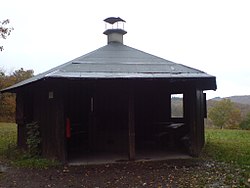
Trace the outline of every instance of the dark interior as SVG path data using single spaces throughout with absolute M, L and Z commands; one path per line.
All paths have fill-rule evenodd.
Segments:
M 70 158 L 77 155 L 91 153 L 112 152 L 124 154 L 128 153 L 128 104 L 128 89 L 126 85 L 118 84 L 114 83 L 106 85 L 105 83 L 91 87 L 79 83 L 71 86 L 67 94 L 68 102 L 66 111 L 67 117 L 70 119 L 71 137 L 67 138 L 68 156 Z M 159 151 L 157 150 L 186 152 L 188 147 L 189 131 L 188 125 L 184 121 L 185 117 L 179 118 L 171 118 L 171 93 L 166 89 L 160 89 L 156 87 L 148 87 L 143 85 L 139 87 L 135 87 L 134 92 L 135 100 L 134 104 L 135 116 L 135 147 L 136 151 Z
M 70 127 L 71 131 L 70 134 L 70 138 L 67 138 L 67 145 L 69 153 L 70 154 L 81 153 L 88 152 L 90 149 L 89 134 L 89 128 L 91 112 L 91 97 L 90 93 L 88 89 L 87 90 L 85 85 L 85 89 L 78 84 L 75 84 L 75 86 L 71 86 L 69 89 L 70 92 L 67 93 L 67 98 L 68 98 L 66 107 L 65 112 L 66 110 L 66 118 L 68 118 L 70 122 Z
M 136 89 L 135 112 L 136 145 L 136 150 L 149 150 L 180 151 L 186 151 L 188 146 L 187 147 L 187 142 L 189 130 L 188 126 L 185 122 L 184 113 L 182 118 L 175 118 L 171 117 L 171 93 L 165 89 L 154 87 L 149 88 L 147 87 Z

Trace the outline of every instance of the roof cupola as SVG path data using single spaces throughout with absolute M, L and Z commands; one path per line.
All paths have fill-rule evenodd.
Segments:
M 123 44 L 123 35 L 127 33 L 124 29 L 124 23 L 127 22 L 119 17 L 110 17 L 103 20 L 106 22 L 105 27 L 106 30 L 105 30 L 103 34 L 107 35 L 108 39 L 108 44 L 112 42 L 118 42 Z

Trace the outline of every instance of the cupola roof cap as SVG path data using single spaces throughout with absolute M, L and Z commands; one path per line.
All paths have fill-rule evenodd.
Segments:
M 117 22 L 127 22 L 119 17 L 110 17 L 105 19 L 104 20 L 104 21 L 110 24 L 113 24 Z

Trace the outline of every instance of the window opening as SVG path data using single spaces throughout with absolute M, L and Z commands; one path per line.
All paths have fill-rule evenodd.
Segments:
M 183 100 L 183 94 L 171 94 L 171 118 L 183 118 L 184 116 L 184 112 L 183 107 L 184 109 Z

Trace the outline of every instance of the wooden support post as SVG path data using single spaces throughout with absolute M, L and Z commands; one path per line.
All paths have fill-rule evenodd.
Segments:
M 190 113 L 188 114 L 190 127 L 190 137 L 191 141 L 190 150 L 190 155 L 194 157 L 198 157 L 203 147 L 205 142 L 204 129 L 204 104 L 203 94 L 202 90 L 198 90 L 196 89 L 192 91 L 189 96 L 189 111 Z
M 128 133 L 129 149 L 128 153 L 129 157 L 129 160 L 135 160 L 135 123 L 134 106 L 134 93 L 132 89 L 131 88 L 129 94 L 128 111 Z
M 24 117 L 24 100 L 23 93 L 22 95 L 19 91 L 16 95 L 16 124 L 18 125 L 17 136 L 17 146 L 20 148 L 25 149 L 26 147 L 26 135 Z

